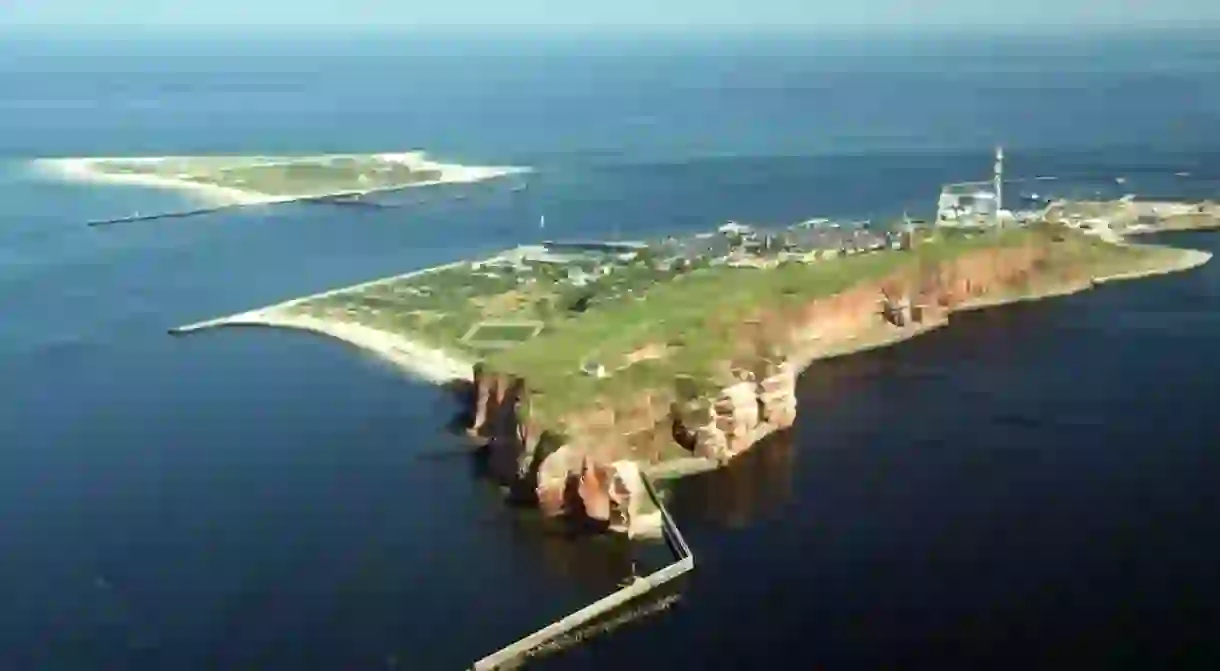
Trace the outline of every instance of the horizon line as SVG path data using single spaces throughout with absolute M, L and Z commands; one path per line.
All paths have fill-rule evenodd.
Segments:
M 980 39 L 996 37 L 1047 37 L 1108 35 L 1138 36 L 1177 31 L 1189 33 L 1210 32 L 1220 26 L 1220 21 L 1167 21 L 1124 23 L 1089 23 L 1055 22 L 942 24 L 848 23 L 826 24 L 630 23 L 476 24 L 286 24 L 282 23 L 200 24 L 138 24 L 74 25 L 37 23 L 9 24 L 0 28 L 0 37 L 76 38 L 87 37 L 236 37 L 243 38 L 301 37 L 320 38 L 432 36 L 476 37 L 481 36 L 532 38 L 597 37 L 741 37 L 760 36 L 825 37 L 974 37 Z

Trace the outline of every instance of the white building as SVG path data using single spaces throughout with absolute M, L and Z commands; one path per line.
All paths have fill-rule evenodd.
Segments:
M 750 233 L 753 229 L 748 226 L 731 221 L 718 228 L 718 232 L 727 235 L 744 235 Z

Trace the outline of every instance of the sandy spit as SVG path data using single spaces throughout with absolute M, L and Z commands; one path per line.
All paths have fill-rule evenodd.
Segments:
M 363 349 L 388 361 L 409 375 L 437 384 L 458 380 L 469 380 L 473 378 L 473 363 L 449 352 L 424 345 L 401 335 L 367 326 L 357 322 L 330 317 L 324 318 L 301 314 L 295 307 L 313 300 L 333 295 L 361 290 L 464 264 L 465 260 L 423 269 L 301 297 L 250 311 L 173 328 L 170 333 L 183 334 L 205 329 L 229 326 L 264 326 L 309 331 L 329 336 Z
M 1097 277 L 1093 279 L 1093 284 L 1101 284 L 1109 282 L 1141 278 L 1184 271 L 1200 266 L 1211 260 L 1212 254 L 1206 251 L 1189 249 L 1181 249 L 1175 261 L 1164 265 L 1151 268 Z
M 274 196 L 236 189 L 192 182 L 151 175 L 119 174 L 104 172 L 94 167 L 97 162 L 112 159 L 98 158 L 35 159 L 32 166 L 38 173 L 71 182 L 105 185 L 120 185 L 177 191 L 205 203 L 218 206 L 263 204 L 292 200 L 292 197 Z M 155 161 L 161 158 L 123 159 L 128 160 Z
M 283 202 L 329 195 L 325 193 L 306 193 L 290 195 L 272 195 L 240 189 L 204 184 L 162 176 L 109 173 L 98 169 L 97 164 L 104 161 L 154 162 L 184 158 L 172 156 L 156 157 L 95 157 L 34 159 L 32 166 L 37 173 L 67 181 L 103 185 L 124 185 L 177 191 L 207 204 L 218 206 L 249 205 Z M 416 170 L 439 170 L 443 176 L 439 179 L 411 184 L 405 187 L 416 187 L 455 183 L 471 183 L 530 171 L 522 167 L 471 166 L 435 162 L 427 159 L 423 152 L 404 152 L 372 155 L 383 160 L 400 162 Z
M 473 363 L 443 350 L 428 347 L 400 335 L 366 326 L 355 322 L 330 318 L 320 318 L 296 313 L 280 308 L 270 308 L 240 314 L 218 320 L 212 326 L 263 326 L 302 330 L 327 335 L 366 350 L 388 361 L 407 373 L 431 383 L 442 384 L 457 380 L 469 380 L 473 378 Z

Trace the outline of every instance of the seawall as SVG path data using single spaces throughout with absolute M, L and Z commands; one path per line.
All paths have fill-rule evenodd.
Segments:
M 665 586 L 694 569 L 695 556 L 674 520 L 653 486 L 646 477 L 640 477 L 641 492 L 657 511 L 660 531 L 672 554 L 673 561 L 646 576 L 634 579 L 617 590 L 491 654 L 475 662 L 471 671 L 491 671 L 507 668 L 515 668 L 525 661 L 581 641 L 585 638 L 585 628 L 592 622 L 628 605 Z M 620 618 L 620 623 L 649 613 L 651 609 L 643 609 Z

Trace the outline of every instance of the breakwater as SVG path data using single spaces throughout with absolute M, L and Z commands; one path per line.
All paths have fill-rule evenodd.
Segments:
M 530 658 L 579 643 L 590 635 L 608 631 L 632 619 L 668 607 L 674 599 L 668 598 L 612 619 L 601 626 L 587 628 L 590 623 L 666 585 L 694 569 L 694 555 L 666 507 L 647 476 L 642 476 L 643 487 L 661 515 L 663 536 L 675 561 L 645 577 L 636 579 L 626 586 L 535 632 L 475 662 L 471 667 L 473 671 L 490 671 L 516 667 Z
M 239 208 L 247 205 L 242 203 L 230 204 L 196 209 L 149 214 L 135 214 L 126 216 L 88 221 L 86 225 L 90 227 L 96 227 L 156 220 L 195 217 Z
M 394 209 L 408 206 L 410 203 L 381 203 L 363 199 L 367 196 L 397 191 L 402 189 L 387 189 L 374 192 L 344 193 L 319 196 L 311 196 L 225 204 L 215 206 L 149 214 L 138 214 L 87 221 L 86 226 L 95 227 L 168 219 L 177 219 L 193 217 L 260 205 L 309 204 L 318 204 L 371 210 Z

